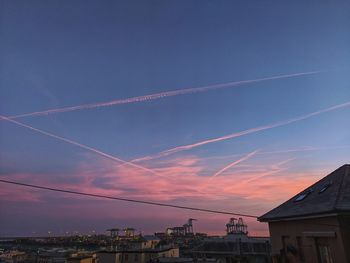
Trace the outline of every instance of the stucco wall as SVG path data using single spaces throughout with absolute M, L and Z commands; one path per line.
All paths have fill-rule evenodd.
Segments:
M 345 249 L 343 240 L 345 232 L 338 227 L 339 223 L 338 217 L 329 217 L 309 219 L 272 222 L 269 223 L 269 227 L 270 231 L 272 248 L 272 255 L 279 255 L 284 253 L 290 263 L 299 262 L 318 263 L 316 243 L 323 245 L 328 245 L 335 263 L 339 263 L 348 262 L 346 258 Z M 335 233 L 335 237 L 322 237 L 322 233 Z M 285 243 L 285 247 L 289 246 L 291 249 L 283 249 L 283 242 Z M 307 232 L 312 232 L 314 236 L 310 236 Z M 294 246 L 296 251 L 292 251 Z

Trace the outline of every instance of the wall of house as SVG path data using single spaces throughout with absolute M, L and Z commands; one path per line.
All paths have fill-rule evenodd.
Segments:
M 341 226 L 342 231 L 341 231 L 344 247 L 345 248 L 350 248 L 350 215 L 342 215 L 338 217 L 340 226 Z M 350 262 L 350 249 L 345 249 L 347 260 L 346 262 Z
M 308 219 L 284 221 L 273 222 L 269 222 L 269 228 L 271 237 L 272 253 L 275 262 L 283 262 L 296 263 L 298 262 L 319 263 L 319 253 L 325 254 L 329 253 L 329 256 L 333 258 L 333 263 L 342 262 L 350 262 L 346 260 L 345 244 L 343 240 L 343 229 L 340 229 L 339 218 L 334 216 L 332 217 L 328 217 Z M 332 238 L 331 233 L 335 234 Z

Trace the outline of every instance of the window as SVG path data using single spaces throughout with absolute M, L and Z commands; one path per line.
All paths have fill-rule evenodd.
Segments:
M 286 253 L 287 243 L 288 238 L 289 240 L 289 236 L 282 236 L 281 238 L 282 244 L 282 248 L 285 253 Z
M 319 194 L 322 193 L 328 189 L 332 184 L 331 180 L 330 182 L 328 182 L 322 186 L 320 190 L 319 189 Z
M 325 245 L 320 245 L 319 248 L 319 252 L 320 262 L 323 263 L 334 263 L 331 253 L 331 250 L 329 246 Z
M 297 243 L 297 247 L 298 251 L 297 251 L 299 259 L 302 262 L 304 262 L 304 253 L 303 248 L 302 237 L 298 236 L 296 238 Z
M 294 199 L 294 202 L 298 202 L 304 200 L 307 196 L 313 192 L 313 190 L 311 189 L 308 190 L 298 196 Z

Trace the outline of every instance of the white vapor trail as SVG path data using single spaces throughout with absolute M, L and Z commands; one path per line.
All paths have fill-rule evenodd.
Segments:
M 20 126 L 31 130 L 36 132 L 56 139 L 81 148 L 95 153 L 99 155 L 114 161 L 140 169 L 149 172 L 153 174 L 159 175 L 159 174 L 152 170 L 142 166 L 126 161 L 114 156 L 108 154 L 96 149 L 91 147 L 71 140 L 51 133 L 38 129 L 23 123 L 10 119 L 7 117 L 0 115 L 1 120 L 5 120 Z
M 175 147 L 161 152 L 155 155 L 147 156 L 131 160 L 131 162 L 147 161 L 148 160 L 164 157 L 181 151 L 190 150 L 197 147 L 208 144 L 222 141 L 254 133 L 278 127 L 283 126 L 296 122 L 304 120 L 319 115 L 323 113 L 329 112 L 340 109 L 350 107 L 350 101 L 345 103 L 336 105 L 334 106 L 317 111 L 301 116 L 294 118 L 285 120 L 271 124 L 266 125 L 253 128 L 239 132 L 230 134 L 225 136 L 214 138 L 206 140 L 191 144 Z
M 236 165 L 249 159 L 258 153 L 258 150 L 255 151 L 250 153 L 235 161 L 226 166 L 217 172 L 212 176 L 212 178 L 217 176 L 221 174 L 228 169 L 231 168 Z
M 112 106 L 117 105 L 133 103 L 155 100 L 167 97 L 189 94 L 199 93 L 208 91 L 213 90 L 222 89 L 253 83 L 271 80 L 289 78 L 302 76 L 316 74 L 320 73 L 325 71 L 312 71 L 308 72 L 304 72 L 291 74 L 280 75 L 269 77 L 255 79 L 223 83 L 205 86 L 194 88 L 181 89 L 170 91 L 140 96 L 123 99 L 114 100 L 105 102 L 86 104 L 79 105 L 59 108 L 51 109 L 29 113 L 22 114 L 18 115 L 9 116 L 6 118 L 13 119 L 32 116 L 38 116 L 59 113 L 81 110 Z
M 286 168 L 280 168 L 275 170 L 274 170 L 258 175 L 246 180 L 241 181 L 239 184 L 246 184 L 251 182 L 254 181 L 258 180 L 264 177 L 272 175 L 278 173 L 282 171 L 286 171 L 288 169 Z

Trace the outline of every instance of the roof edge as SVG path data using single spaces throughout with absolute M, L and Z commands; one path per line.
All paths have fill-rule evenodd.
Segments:
M 261 216 L 256 219 L 260 222 L 266 222 L 274 220 L 278 220 L 279 217 L 271 218 L 272 219 L 264 218 L 264 217 L 274 210 L 282 206 L 302 193 L 311 188 L 326 177 L 338 171 L 338 170 L 345 169 L 345 171 L 342 177 L 342 182 L 340 186 L 342 185 L 345 177 L 349 175 L 350 175 L 350 164 L 343 164 L 343 165 L 339 167 L 333 171 L 311 185 L 307 187 L 298 193 L 279 205 L 265 213 Z M 306 214 L 298 216 L 288 216 L 280 217 L 281 219 L 288 218 L 302 217 L 310 215 L 315 215 L 320 214 L 329 213 L 332 211 L 339 211 L 336 209 L 338 201 L 338 195 L 336 201 L 332 210 L 326 211 L 323 213 L 314 213 Z
M 259 217 L 257 220 L 260 222 L 270 222 L 283 221 L 296 220 L 307 219 L 325 217 L 329 217 L 341 215 L 346 214 L 350 214 L 350 212 L 349 210 L 345 210 L 337 209 L 336 210 L 332 210 L 322 213 L 313 213 L 295 216 L 289 216 L 270 218 L 263 218 Z

